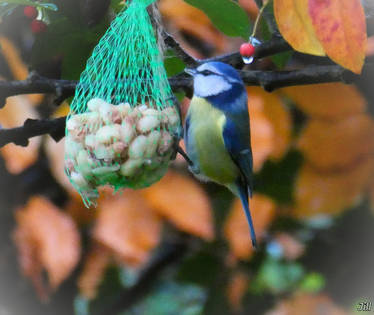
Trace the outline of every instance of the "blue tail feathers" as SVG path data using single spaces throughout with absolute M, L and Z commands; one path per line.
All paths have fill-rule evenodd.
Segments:
M 253 247 L 257 250 L 257 242 L 255 232 L 251 215 L 249 207 L 248 196 L 248 190 L 247 186 L 240 183 L 237 184 L 238 188 L 240 197 L 245 213 L 248 223 L 250 229 L 250 233 Z

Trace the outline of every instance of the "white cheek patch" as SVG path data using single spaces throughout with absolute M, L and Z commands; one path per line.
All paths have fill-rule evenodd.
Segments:
M 231 89 L 232 88 L 231 84 L 226 81 L 223 77 L 217 75 L 213 75 L 205 76 L 199 74 L 195 76 L 194 81 L 194 94 L 200 97 L 205 97 L 217 95 L 221 93 Z

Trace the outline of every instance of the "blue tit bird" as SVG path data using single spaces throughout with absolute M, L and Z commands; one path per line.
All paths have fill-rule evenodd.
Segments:
M 194 69 L 184 69 L 187 73 L 193 76 L 194 94 L 186 117 L 184 129 L 184 137 L 187 154 L 192 163 L 189 168 L 200 180 L 211 181 L 225 186 L 240 198 L 248 221 L 253 246 L 256 247 L 256 238 L 247 197 L 252 195 L 252 169 L 253 161 L 250 140 L 250 129 L 246 90 L 244 84 L 237 71 L 229 65 L 221 62 L 207 62 Z

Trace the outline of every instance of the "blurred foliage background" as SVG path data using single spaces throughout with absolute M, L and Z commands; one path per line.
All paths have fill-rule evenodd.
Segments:
M 2 207 L 0 214 L 0 273 L 2 277 L 0 304 L 1 314 L 203 314 L 348 314 L 356 311 L 359 302 L 374 302 L 374 283 L 372 242 L 374 238 L 374 169 L 373 73 L 364 72 L 355 85 L 334 83 L 282 88 L 269 94 L 259 87 L 248 87 L 255 175 L 255 191 L 251 204 L 256 232 L 261 243 L 257 253 L 252 250 L 246 221 L 240 203 L 226 189 L 216 185 L 199 183 L 188 173 L 185 161 L 179 155 L 162 181 L 149 188 L 138 191 L 127 190 L 115 197 L 109 189 L 103 189 L 97 209 L 86 209 L 79 196 L 73 189 L 63 171 L 64 141 L 55 142 L 47 136 L 33 138 L 27 148 L 9 144 L 0 149 L 0 203 Z M 0 75 L 2 80 L 24 80 L 31 70 L 49 78 L 77 80 L 90 53 L 123 3 L 117 0 L 61 0 L 34 2 L 26 1 L 0 2 Z M 160 0 L 158 4 L 166 30 L 195 58 L 205 58 L 235 51 L 248 36 L 258 10 L 254 0 L 239 0 L 237 4 L 228 1 Z M 56 107 L 53 103 L 54 95 L 21 95 L 8 98 L 5 107 L 0 110 L 1 128 L 19 127 L 28 118 L 60 117 L 67 114 L 70 99 Z M 309 55 L 288 52 L 258 60 L 245 68 L 254 70 L 297 69 L 307 64 L 330 63 Z M 183 71 L 184 63 L 170 50 L 166 52 L 165 66 L 170 76 Z M 374 23 L 368 12 L 368 56 L 374 55 Z M 24 12 L 25 5 L 37 5 L 37 19 L 44 24 L 36 25 Z M 264 41 L 269 37 L 268 25 L 262 20 L 257 36 Z M 190 100 L 181 94 L 182 113 L 186 112 Z M 271 5 L 266 12 L 272 14 Z

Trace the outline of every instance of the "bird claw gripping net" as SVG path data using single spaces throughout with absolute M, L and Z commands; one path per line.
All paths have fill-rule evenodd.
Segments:
M 98 194 L 98 186 L 111 185 L 116 190 L 127 187 L 136 189 L 146 187 L 159 180 L 166 173 L 169 161 L 175 156 L 175 144 L 180 136 L 180 114 L 168 82 L 162 59 L 146 7 L 153 0 L 132 0 L 129 6 L 117 16 L 106 33 L 95 48 L 87 63 L 86 68 L 81 75 L 66 123 L 65 162 L 65 170 L 71 182 L 80 194 L 87 206 L 94 204 Z

